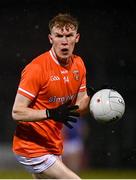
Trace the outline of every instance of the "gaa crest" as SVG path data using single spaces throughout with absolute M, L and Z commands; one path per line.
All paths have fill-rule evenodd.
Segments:
M 73 75 L 74 79 L 78 81 L 79 79 L 79 70 L 73 70 Z

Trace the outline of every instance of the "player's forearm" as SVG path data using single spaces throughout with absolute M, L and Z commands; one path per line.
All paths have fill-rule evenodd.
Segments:
M 89 112 L 89 107 L 90 97 L 86 96 L 85 96 L 75 104 L 79 105 L 79 110 L 77 111 L 81 114 L 79 115 L 82 116 Z
M 36 110 L 31 108 L 17 107 L 19 108 L 14 108 L 12 111 L 12 118 L 16 121 L 38 121 L 45 120 L 47 118 L 45 110 Z

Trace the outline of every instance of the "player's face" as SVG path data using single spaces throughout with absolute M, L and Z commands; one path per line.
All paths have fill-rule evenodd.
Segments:
M 52 29 L 51 34 L 49 34 L 49 38 L 50 42 L 52 45 L 52 47 L 59 61 L 63 63 L 68 63 L 68 61 L 72 54 L 75 46 L 75 42 L 76 44 L 79 40 L 79 36 L 80 36 L 78 32 L 77 34 L 76 28 L 75 30 L 74 26 L 60 28 L 56 26 L 55 25 Z

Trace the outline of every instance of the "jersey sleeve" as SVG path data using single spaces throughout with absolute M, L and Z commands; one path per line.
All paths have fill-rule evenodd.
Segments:
M 83 62 L 83 60 L 81 60 L 81 70 L 82 76 L 81 81 L 81 85 L 79 89 L 79 92 L 82 92 L 86 90 L 86 70 L 85 66 Z
M 22 95 L 23 95 L 28 98 L 32 100 L 33 99 L 36 97 L 39 90 L 41 86 L 42 73 L 41 70 L 40 66 L 37 64 L 31 64 L 31 63 L 27 65 L 24 69 L 21 74 L 21 77 L 19 85 L 18 90 L 17 92 Z

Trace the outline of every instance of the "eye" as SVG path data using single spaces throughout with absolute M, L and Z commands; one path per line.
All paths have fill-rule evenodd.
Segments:
M 60 34 L 57 34 L 56 37 L 61 38 L 64 36 Z
M 74 34 L 70 34 L 66 35 L 66 37 L 72 37 L 73 35 Z

